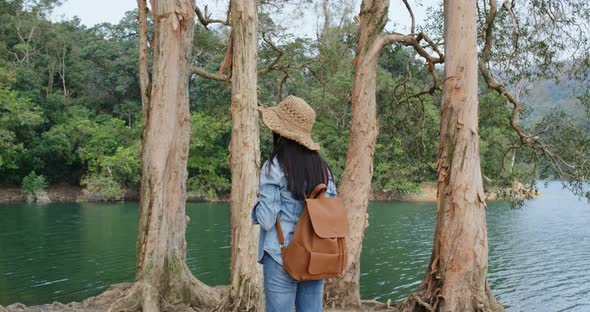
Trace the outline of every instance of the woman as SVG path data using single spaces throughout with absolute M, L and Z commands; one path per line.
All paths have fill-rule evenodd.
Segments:
M 316 116 L 314 111 L 304 100 L 290 95 L 275 107 L 269 108 L 260 108 L 263 122 L 273 133 L 273 149 L 269 158 L 264 164 L 260 172 L 259 196 L 252 210 L 252 219 L 254 224 L 260 224 L 260 230 L 258 254 L 258 261 L 263 264 L 264 286 L 267 312 L 282 312 L 293 311 L 294 305 L 297 312 L 309 312 L 322 311 L 323 280 L 318 280 L 299 282 L 291 277 L 282 267 L 283 261 L 277 236 L 276 221 L 278 216 L 286 244 L 288 245 L 294 233 L 295 226 L 304 208 L 304 198 L 309 195 L 315 186 L 321 183 L 327 183 L 326 196 L 333 197 L 337 195 L 333 176 L 329 166 L 317 151 L 321 148 L 311 139 L 311 133 Z

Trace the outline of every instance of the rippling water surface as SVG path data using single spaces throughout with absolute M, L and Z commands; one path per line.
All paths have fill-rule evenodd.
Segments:
M 72 204 L 42 205 L 4 204 L 0 206 L 0 305 L 21 302 L 29 305 L 59 301 L 63 302 L 78 301 L 104 291 L 110 284 L 131 281 L 134 276 L 134 256 L 137 225 L 137 204 Z M 590 311 L 590 204 L 577 199 L 561 189 L 559 183 L 550 183 L 547 189 L 542 189 L 544 197 L 528 202 L 522 209 L 510 209 L 506 203 L 492 202 L 487 209 L 490 252 L 489 280 L 494 293 L 509 311 Z M 387 202 L 370 204 L 370 225 L 366 232 L 361 263 L 361 289 L 363 298 L 400 301 L 418 286 L 427 266 L 431 251 L 436 209 L 434 204 L 418 203 Z M 227 204 L 187 204 L 187 213 L 191 218 L 187 233 L 188 252 L 187 259 L 188 265 L 197 277 L 211 285 L 227 284 L 229 280 L 229 213 Z

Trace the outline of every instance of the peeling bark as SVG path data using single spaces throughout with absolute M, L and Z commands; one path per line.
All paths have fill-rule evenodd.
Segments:
M 147 62 L 147 5 L 145 0 L 138 0 L 139 9 L 140 57 L 140 78 L 143 107 L 143 126 L 141 155 L 142 163 L 142 172 L 137 250 L 136 279 L 132 287 L 118 300 L 111 305 L 109 311 L 161 311 L 166 305 L 188 304 L 195 307 L 214 307 L 219 301 L 218 291 L 203 284 L 192 275 L 186 264 L 186 248 L 185 233 L 187 221 L 185 211 L 188 149 L 190 132 L 190 119 L 188 101 L 188 82 L 194 27 L 194 9 L 190 0 L 151 0 L 154 19 L 153 63 L 151 87 L 149 82 Z
M 485 200 L 479 154 L 477 85 L 478 77 L 476 10 L 476 2 L 465 0 L 444 0 L 445 46 L 445 79 L 442 98 L 440 144 L 437 151 L 438 183 L 437 222 L 431 259 L 423 281 L 418 290 L 397 307 L 397 311 L 503 311 L 503 307 L 496 301 L 487 283 L 488 257 L 487 229 L 485 211 Z
M 216 310 L 221 311 L 264 311 L 264 303 L 261 266 L 257 262 L 258 228 L 251 223 L 250 210 L 256 198 L 260 160 L 257 102 L 257 0 L 231 0 L 231 21 L 232 31 L 230 47 L 231 66 L 230 71 L 232 90 L 231 101 L 232 130 L 231 135 L 229 163 L 231 168 L 232 182 L 230 198 L 231 214 L 231 234 L 232 238 L 231 277 L 229 290 L 221 305 Z
M 360 292 L 360 257 L 365 229 L 368 225 L 367 209 L 373 171 L 373 159 L 378 130 L 376 103 L 376 86 L 378 59 L 384 43 L 382 31 L 387 21 L 387 16 L 389 0 L 363 0 L 359 16 L 360 23 L 359 38 L 357 44 L 355 60 L 355 73 L 353 82 L 350 136 L 345 167 L 339 189 L 343 201 L 347 209 L 347 215 L 349 226 L 349 236 L 346 242 L 349 254 L 347 267 L 342 277 L 329 280 L 326 284 L 325 293 L 325 302 L 326 306 L 361 307 Z

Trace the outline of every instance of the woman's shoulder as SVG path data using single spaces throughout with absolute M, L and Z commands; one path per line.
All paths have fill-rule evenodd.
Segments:
M 261 169 L 260 174 L 268 177 L 269 178 L 276 178 L 281 179 L 284 175 L 284 173 L 277 158 L 275 157 L 271 160 L 267 159 L 264 163 Z
M 280 164 L 277 157 L 274 157 L 271 162 L 271 159 L 266 159 L 263 164 L 262 167 L 262 169 L 268 169 L 269 165 L 272 168 L 276 167 L 278 169 L 282 171 L 281 167 L 280 169 Z

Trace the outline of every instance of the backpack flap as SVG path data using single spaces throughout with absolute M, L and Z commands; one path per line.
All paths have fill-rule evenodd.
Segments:
M 306 202 L 307 207 L 310 217 L 314 232 L 321 238 L 333 238 L 346 237 L 348 234 L 348 227 L 346 210 L 341 199 L 336 197 L 334 198 L 329 198 L 307 199 Z

